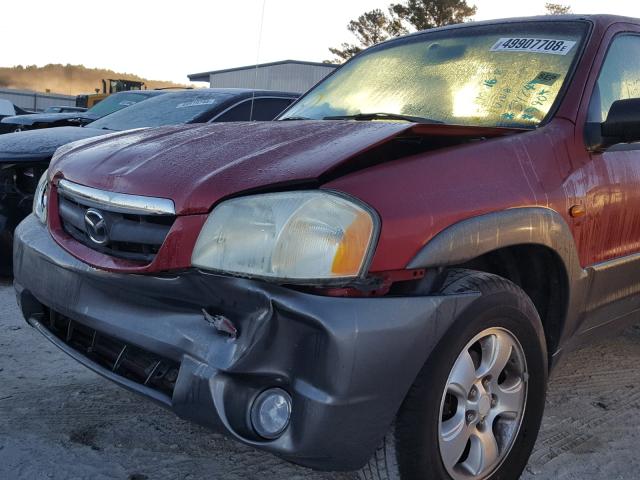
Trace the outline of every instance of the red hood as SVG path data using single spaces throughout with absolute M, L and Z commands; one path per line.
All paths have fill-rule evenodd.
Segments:
M 124 132 L 63 146 L 49 168 L 54 180 L 63 177 L 80 184 L 108 191 L 173 199 L 178 216 L 158 253 L 150 264 L 146 265 L 107 255 L 83 245 L 64 232 L 58 215 L 49 215 L 49 227 L 54 237 L 66 250 L 92 266 L 108 270 L 146 273 L 187 268 L 191 265 L 191 252 L 211 207 L 224 197 L 265 187 L 327 179 L 340 173 L 333 170 L 340 166 L 343 173 L 394 157 L 394 148 L 384 151 L 386 143 L 401 135 L 441 137 L 484 137 L 508 134 L 515 130 L 405 123 L 338 121 L 280 121 L 259 123 L 236 123 L 173 127 Z M 54 194 L 49 203 L 50 213 L 57 210 L 57 198 Z M 359 153 L 372 153 L 370 160 Z M 379 155 L 374 153 L 374 147 L 381 147 Z
M 184 126 L 142 130 L 86 141 L 59 156 L 50 168 L 54 176 L 62 176 L 76 183 L 110 191 L 174 199 L 177 214 L 206 213 L 221 198 L 244 191 L 279 184 L 314 180 L 362 152 L 410 130 L 429 129 L 432 134 L 456 135 L 453 130 L 464 130 L 466 134 L 477 129 L 439 125 L 419 125 L 407 123 L 336 121 L 280 121 L 276 122 L 224 123 L 199 126 Z

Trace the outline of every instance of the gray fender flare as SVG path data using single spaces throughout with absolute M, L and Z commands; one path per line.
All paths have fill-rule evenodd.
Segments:
M 583 315 L 585 297 L 588 290 L 588 272 L 581 266 L 572 232 L 563 217 L 552 209 L 544 207 L 519 207 L 485 214 L 463 220 L 444 229 L 424 245 L 407 265 L 409 269 L 443 267 L 462 264 L 486 253 L 505 247 L 527 244 L 533 244 L 546 246 L 557 254 L 563 263 L 567 274 L 568 290 L 567 310 L 564 321 L 560 344 L 577 329 L 580 320 Z
M 523 244 L 537 244 L 547 246 L 560 256 L 568 273 L 576 269 L 581 269 L 574 240 L 568 225 L 558 213 L 548 208 L 540 207 L 521 207 L 489 213 L 463 220 L 448 227 L 436 235 L 426 244 L 421 249 L 408 264 L 407 268 L 425 268 L 460 264 L 496 249 Z

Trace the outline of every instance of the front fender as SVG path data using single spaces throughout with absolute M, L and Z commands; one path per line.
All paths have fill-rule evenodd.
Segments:
M 492 212 L 467 219 L 454 224 L 443 230 L 425 244 L 407 265 L 409 269 L 444 267 L 464 264 L 487 253 L 503 248 L 520 245 L 542 245 L 555 252 L 563 264 L 568 287 L 568 295 L 566 311 L 561 321 L 560 347 L 576 332 L 584 317 L 584 306 L 589 287 L 589 273 L 581 266 L 573 235 L 567 223 L 559 213 L 551 209 L 543 207 L 521 207 Z M 556 352 L 552 352 L 556 357 L 561 347 Z

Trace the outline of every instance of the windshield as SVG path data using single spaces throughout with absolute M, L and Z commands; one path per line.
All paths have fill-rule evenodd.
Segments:
M 122 92 L 111 95 L 104 99 L 87 111 L 87 112 L 91 117 L 98 118 L 132 105 L 147 99 L 149 96 L 144 94 Z
M 449 124 L 484 126 L 535 127 L 547 116 L 571 70 L 586 30 L 586 23 L 547 21 L 464 27 L 417 35 L 373 48 L 351 61 L 308 93 L 279 119 L 304 118 L 314 119 L 362 114 L 381 113 L 419 117 Z
M 92 122 L 87 127 L 114 130 L 126 130 L 147 127 L 156 127 L 166 125 L 173 125 L 189 123 L 214 108 L 222 102 L 232 96 L 231 94 L 190 91 L 163 94 L 131 107 L 114 113 Z

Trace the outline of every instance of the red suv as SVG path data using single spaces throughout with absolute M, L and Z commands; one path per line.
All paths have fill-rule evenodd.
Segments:
M 640 304 L 640 152 L 640 24 L 637 20 L 606 16 L 567 16 L 465 24 L 418 33 L 377 45 L 355 57 L 305 95 L 276 121 L 158 128 L 91 139 L 59 149 L 39 187 L 32 214 L 15 233 L 15 286 L 23 314 L 30 324 L 75 359 L 108 378 L 167 407 L 179 415 L 296 463 L 319 469 L 357 470 L 370 479 L 507 479 L 519 476 L 534 444 L 543 411 L 548 371 L 565 351 L 635 320 Z

